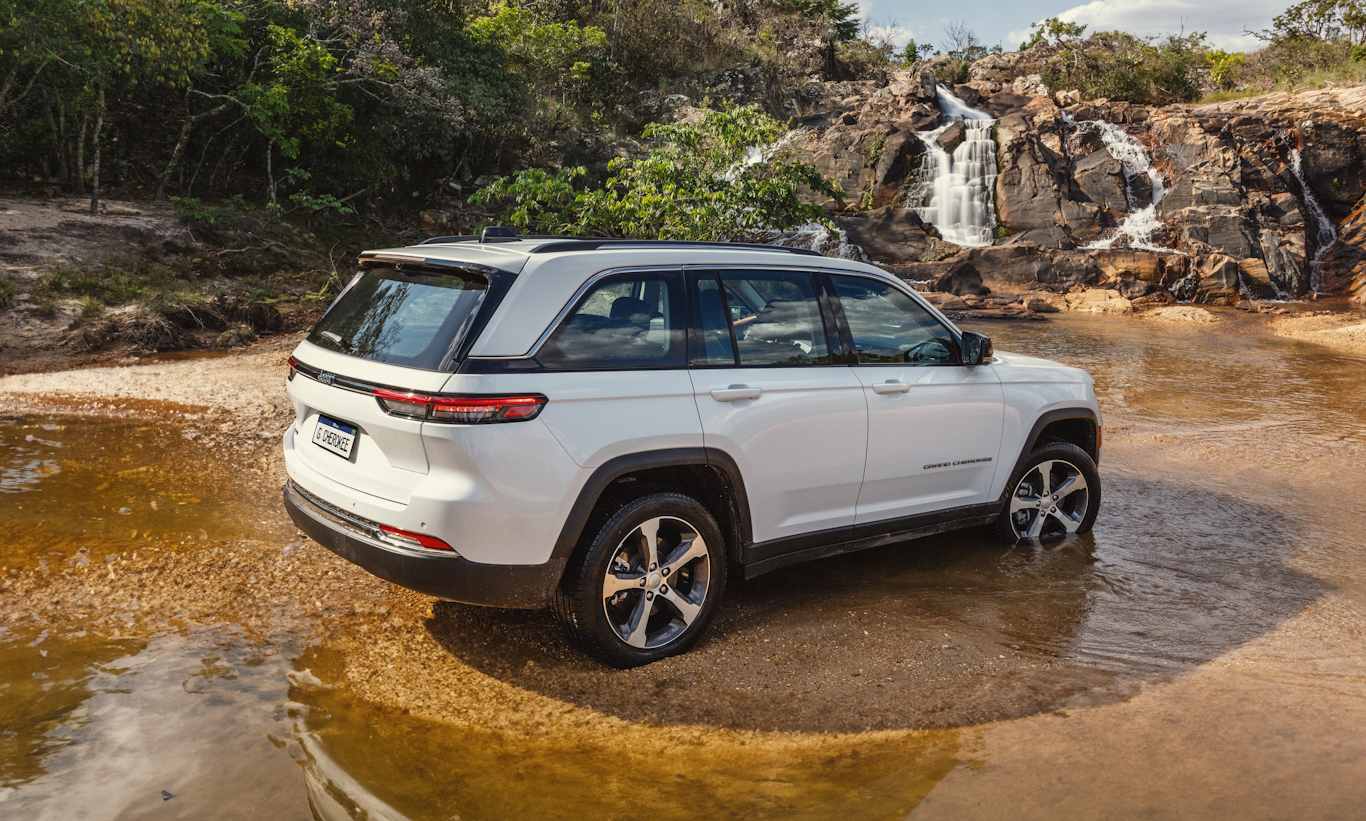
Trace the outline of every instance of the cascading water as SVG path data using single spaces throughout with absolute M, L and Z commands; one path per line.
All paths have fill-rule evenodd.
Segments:
M 997 147 L 991 132 L 996 122 L 988 113 L 970 107 L 940 85 L 937 92 L 940 109 L 946 121 L 940 128 L 916 134 L 927 146 L 923 189 L 929 196 L 928 202 L 916 209 L 921 219 L 933 225 L 945 240 L 962 246 L 975 247 L 990 245 L 994 241 L 995 227 L 994 185 L 997 172 Z M 937 139 L 955 123 L 964 123 L 964 138 L 951 155 L 938 144 Z
M 1126 240 L 1125 247 L 1170 253 L 1174 250 L 1153 244 L 1152 237 L 1163 225 L 1156 215 L 1157 206 L 1167 193 L 1165 179 L 1159 170 L 1153 166 L 1150 155 L 1141 143 L 1119 126 L 1100 120 L 1076 122 L 1067 112 L 1062 111 L 1064 122 L 1078 135 L 1093 131 L 1098 133 L 1109 154 L 1122 163 L 1126 178 L 1126 194 L 1131 210 L 1140 204 L 1135 201 L 1132 182 L 1135 178 L 1146 176 L 1150 182 L 1152 195 L 1149 203 L 1137 210 L 1133 210 L 1120 224 L 1114 234 L 1084 246 L 1088 250 L 1110 249 L 1121 239 Z
M 872 263 L 862 247 L 849 241 L 846 231 L 837 228 L 833 233 L 818 223 L 808 223 L 778 234 L 767 242 L 767 244 L 785 247 L 804 248 L 812 250 L 825 256 Z
M 1303 173 L 1300 150 L 1296 148 L 1291 151 L 1291 168 L 1302 188 L 1304 203 L 1315 223 L 1317 231 L 1316 242 L 1317 247 L 1314 255 L 1310 261 L 1311 289 L 1316 292 L 1321 291 L 1321 261 L 1328 251 L 1337 241 L 1336 229 L 1317 200 Z

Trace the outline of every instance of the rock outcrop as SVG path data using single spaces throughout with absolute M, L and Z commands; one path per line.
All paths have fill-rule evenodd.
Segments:
M 827 201 L 842 229 L 874 259 L 906 277 L 965 297 L 987 293 L 1067 295 L 1081 288 L 1100 288 L 1138 306 L 1184 301 L 1230 305 L 1246 298 L 1298 297 L 1312 290 L 1366 296 L 1366 87 L 1283 93 L 1206 105 L 1153 108 L 1101 100 L 1083 102 L 1075 91 L 1050 94 L 1036 75 L 1012 76 L 1020 55 L 990 55 L 973 66 L 970 82 L 947 89 L 966 103 L 997 117 L 996 238 L 988 247 L 963 248 L 944 241 L 914 210 L 925 204 L 922 170 L 927 150 L 921 135 L 942 125 L 933 73 L 922 65 L 888 73 L 885 82 L 841 84 L 842 97 L 822 113 L 809 114 L 796 145 L 799 155 L 839 181 L 849 195 L 842 205 Z M 956 126 L 935 136 L 939 147 L 951 153 L 964 136 Z M 1143 167 L 1156 169 L 1152 177 L 1135 169 L 1133 153 L 1143 153 Z M 1079 301 L 1069 296 L 1058 307 Z

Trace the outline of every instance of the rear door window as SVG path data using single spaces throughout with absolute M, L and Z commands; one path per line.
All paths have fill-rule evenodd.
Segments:
M 538 352 L 536 358 L 543 368 L 557 370 L 667 368 L 683 368 L 685 363 L 683 306 L 679 271 L 635 272 L 611 275 L 595 283 L 556 328 Z
M 740 366 L 798 365 L 827 364 L 831 362 L 826 331 L 810 273 L 798 271 L 732 271 L 720 271 L 721 284 L 735 341 Z
M 429 370 L 440 370 L 446 365 L 467 334 L 489 291 L 489 282 L 481 273 L 457 268 L 448 272 L 399 270 L 395 268 L 374 268 L 363 271 L 318 323 L 307 340 L 316 345 L 362 359 Z

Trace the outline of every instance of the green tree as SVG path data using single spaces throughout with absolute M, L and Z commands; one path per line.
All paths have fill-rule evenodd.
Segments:
M 793 151 L 783 146 L 786 128 L 754 106 L 709 110 L 697 124 L 652 125 L 644 135 L 656 144 L 647 157 L 638 160 L 616 159 L 609 166 L 610 177 L 603 188 L 585 191 L 575 185 L 585 172 L 583 168 L 567 168 L 553 175 L 537 168 L 497 180 L 471 197 L 472 202 L 503 205 L 502 221 L 536 233 L 598 235 L 640 238 L 704 240 L 749 240 L 765 238 L 772 232 L 812 222 L 830 225 L 821 208 L 803 199 L 804 190 L 844 198 L 836 183 L 813 167 L 797 160 Z
M 526 77 L 533 86 L 544 93 L 559 95 L 561 103 L 582 94 L 596 68 L 600 69 L 606 66 L 608 39 L 603 29 L 591 26 L 581 26 L 575 21 L 561 22 L 541 22 L 534 11 L 498 2 L 490 9 L 491 15 L 472 20 L 467 29 L 475 42 L 499 45 L 507 55 L 514 70 Z

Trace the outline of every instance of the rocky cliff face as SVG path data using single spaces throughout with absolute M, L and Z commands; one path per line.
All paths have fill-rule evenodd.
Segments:
M 1208 105 L 1153 108 L 1102 100 L 1080 101 L 1075 93 L 1049 94 L 1037 77 L 1021 77 L 1009 83 L 982 78 L 948 89 L 962 101 L 996 117 L 995 240 L 985 247 L 965 248 L 946 242 L 916 212 L 924 203 L 925 133 L 943 124 L 933 73 L 913 68 L 890 73 L 885 81 L 842 85 L 821 109 L 805 118 L 797 147 L 803 158 L 838 180 L 850 196 L 836 220 L 870 256 L 910 279 L 927 280 L 958 295 L 1011 294 L 1061 295 L 1080 286 L 1113 290 L 1130 303 L 1186 301 L 1228 305 L 1243 298 L 1299 297 L 1309 293 L 1354 293 L 1366 301 L 1366 165 L 1366 88 L 1357 87 L 1265 96 Z M 953 153 L 954 128 L 937 136 L 939 146 Z

